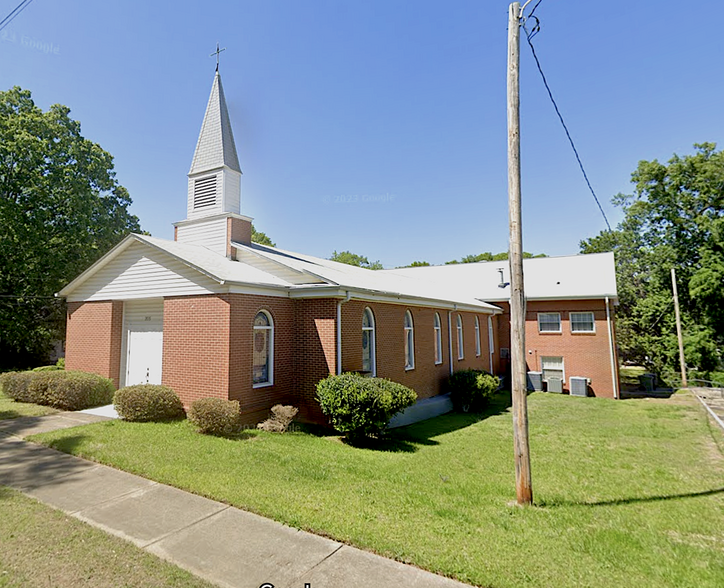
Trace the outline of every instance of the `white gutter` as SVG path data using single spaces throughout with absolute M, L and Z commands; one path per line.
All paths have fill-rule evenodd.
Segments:
M 453 373 L 453 356 L 452 333 L 452 324 L 451 319 L 452 311 L 448 311 L 448 327 L 449 349 L 449 372 L 451 376 Z
M 336 353 L 337 359 L 336 374 L 341 376 L 342 370 L 342 342 L 341 309 L 342 305 L 350 300 L 351 296 L 351 292 L 347 291 L 345 299 L 337 301 L 336 314 Z
M 609 301 L 608 295 L 605 299 L 607 323 L 609 343 L 610 357 L 612 378 L 614 399 L 619 399 L 619 394 L 618 383 L 613 340 L 613 328 L 611 320 Z

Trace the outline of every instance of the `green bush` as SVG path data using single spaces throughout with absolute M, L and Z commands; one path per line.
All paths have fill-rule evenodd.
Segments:
M 151 384 L 140 384 L 122 388 L 117 391 L 113 398 L 113 403 L 118 414 L 125 420 L 139 422 L 170 420 L 186 416 L 183 405 L 175 392 L 169 387 Z
M 227 400 L 219 398 L 204 398 L 194 401 L 191 405 L 188 416 L 189 420 L 197 427 L 198 432 L 206 434 L 217 435 L 229 435 L 238 430 L 241 424 L 241 414 L 239 402 Z
M 334 428 L 351 438 L 379 435 L 384 431 L 390 419 L 399 412 L 415 403 L 417 396 L 414 391 L 400 384 L 386 379 L 365 377 L 354 373 L 346 373 L 338 376 L 330 376 L 317 384 L 317 398 L 324 414 L 328 416 Z
M 95 374 L 76 371 L 50 370 L 31 371 L 22 372 L 10 372 L 0 376 L 0 384 L 6 395 L 17 401 L 46 405 L 63 410 L 78 410 L 110 403 L 113 396 L 114 388 L 112 381 Z
M 20 402 L 30 402 L 37 403 L 37 399 L 32 398 L 28 389 L 30 383 L 36 374 L 30 370 L 25 372 L 7 372 L 0 375 L 0 388 L 5 395 L 14 400 Z
M 28 388 L 31 397 L 35 398 L 34 402 L 63 410 L 75 411 L 102 405 L 109 404 L 112 400 L 115 388 L 111 380 L 96 374 L 79 371 L 67 371 L 52 370 L 35 372 Z
M 500 385 L 500 379 L 483 370 L 466 369 L 455 372 L 448 378 L 446 389 L 450 396 L 455 410 L 465 412 L 481 410 L 488 402 Z
M 65 369 L 65 357 L 59 357 L 55 365 L 59 368 L 61 369 Z
M 31 371 L 35 372 L 52 371 L 57 371 L 65 369 L 57 365 L 48 365 L 46 366 L 40 366 L 35 368 Z

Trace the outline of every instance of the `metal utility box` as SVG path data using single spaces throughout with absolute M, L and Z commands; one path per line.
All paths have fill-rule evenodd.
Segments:
M 562 393 L 563 389 L 563 383 L 560 378 L 556 378 L 550 377 L 547 381 L 547 391 L 554 393 Z
M 575 377 L 573 376 L 569 378 L 570 388 L 570 392 L 571 396 L 588 397 L 588 391 L 589 379 L 585 377 Z
M 536 372 L 529 371 L 527 374 L 527 386 L 528 390 L 538 391 L 542 391 L 543 387 L 542 372 Z

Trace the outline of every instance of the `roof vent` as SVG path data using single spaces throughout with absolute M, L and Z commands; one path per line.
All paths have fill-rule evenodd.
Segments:
M 216 201 L 217 187 L 216 189 L 217 179 L 216 175 L 213 175 L 194 180 L 194 209 L 197 209 L 215 205 Z
M 500 279 L 498 286 L 500 288 L 504 288 L 508 286 L 510 282 L 506 282 L 504 278 L 504 268 L 498 268 L 497 272 L 498 271 Z

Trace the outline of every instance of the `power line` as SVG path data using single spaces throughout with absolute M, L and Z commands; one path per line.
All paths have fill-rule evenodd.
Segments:
M 19 5 L 4 18 L 0 23 L 0 31 L 10 24 L 14 18 L 18 16 L 33 0 L 22 0 Z
M 526 33 L 526 39 L 530 48 L 543 82 L 556 113 L 562 125 L 580 168 L 585 181 L 601 213 L 609 231 L 612 230 L 606 215 L 594 190 L 590 182 L 576 147 L 567 126 L 555 100 L 535 50 L 532 39 L 540 30 L 540 24 L 538 19 L 532 15 L 542 0 L 539 0 L 536 4 L 527 18 L 532 18 L 537 22 L 530 33 L 525 25 L 525 19 L 522 23 L 522 27 Z

